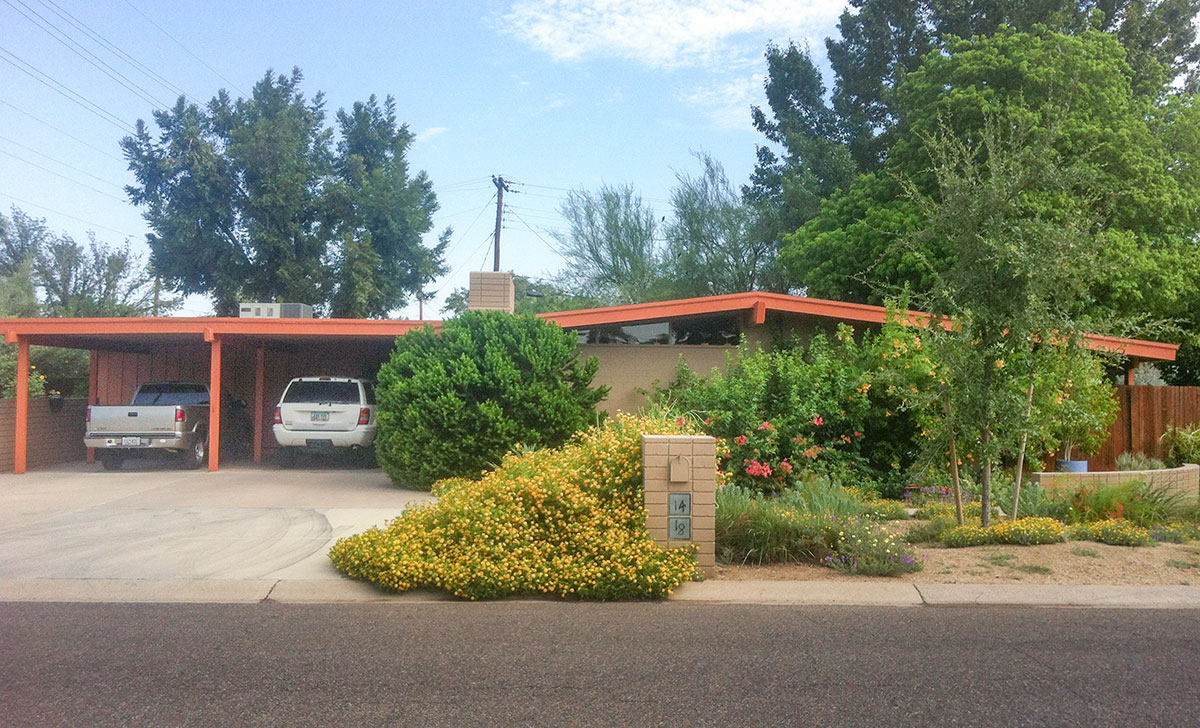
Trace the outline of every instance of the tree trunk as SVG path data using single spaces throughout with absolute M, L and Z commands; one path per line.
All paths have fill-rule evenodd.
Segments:
M 957 523 L 961 526 L 965 524 L 965 520 L 961 486 L 958 463 L 956 443 L 956 436 L 951 432 L 950 445 L 951 475 L 955 501 Z
M 980 441 L 983 458 L 981 476 L 981 525 L 985 528 L 990 526 L 991 495 L 992 473 L 993 464 L 989 449 L 991 438 L 991 430 L 989 426 L 982 429 Z
M 950 423 L 949 432 L 951 475 L 955 501 L 957 522 L 960 527 L 965 524 L 965 520 L 958 463 L 957 448 L 957 437 L 952 418 L 952 408 L 949 391 L 945 394 L 944 409 L 947 422 Z
M 1010 519 L 1015 521 L 1018 517 L 1020 497 L 1024 464 L 1027 447 L 1034 389 L 1034 382 L 1032 378 L 1027 393 L 1027 405 L 1025 415 L 1025 427 L 1023 432 L 1014 475 L 1014 487 L 1013 504 Z

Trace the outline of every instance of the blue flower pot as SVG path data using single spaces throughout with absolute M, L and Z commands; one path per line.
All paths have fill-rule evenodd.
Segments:
M 1083 473 L 1088 472 L 1088 460 L 1068 460 L 1056 459 L 1056 470 L 1059 472 L 1070 472 Z

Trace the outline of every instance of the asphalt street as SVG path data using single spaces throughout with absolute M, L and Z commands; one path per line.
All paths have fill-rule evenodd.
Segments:
M 498 603 L 278 604 L 0 604 L 0 722 L 7 726 L 497 726 L 520 725 L 627 726 L 1195 726 L 1200 714 L 1200 610 L 1127 609 L 803 607 L 663 603 L 603 604 L 510 601 Z

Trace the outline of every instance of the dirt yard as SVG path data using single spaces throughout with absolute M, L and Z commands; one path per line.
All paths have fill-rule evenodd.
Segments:
M 1034 546 L 988 546 L 954 549 L 924 544 L 915 546 L 918 557 L 923 559 L 924 567 L 922 571 L 897 577 L 863 577 L 846 575 L 829 568 L 806 564 L 719 566 L 715 578 L 729 580 L 893 581 L 920 583 L 1004 583 L 1134 585 L 1200 585 L 1200 542 L 1179 545 L 1163 544 L 1151 547 L 1121 547 L 1089 542 L 1073 541 L 1068 543 Z

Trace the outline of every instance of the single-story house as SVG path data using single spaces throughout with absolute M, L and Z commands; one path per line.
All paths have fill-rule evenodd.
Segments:
M 422 325 L 441 326 L 437 321 L 319 319 L 305 318 L 160 318 L 0 319 L 6 342 L 18 345 L 17 388 L 13 434 L 13 472 L 24 473 L 30 460 L 30 408 L 27 386 L 30 345 L 84 349 L 91 352 L 88 404 L 127 404 L 139 384 L 155 381 L 188 380 L 209 383 L 212 395 L 209 470 L 218 470 L 221 459 L 220 411 L 223 403 L 236 399 L 245 400 L 253 425 L 249 450 L 257 463 L 274 446 L 267 435 L 276 401 L 291 377 L 316 375 L 373 376 L 392 349 L 394 338 Z M 887 315 L 881 307 L 761 292 L 746 293 L 541 314 L 578 334 L 581 355 L 597 357 L 600 364 L 595 383 L 610 386 L 610 396 L 603 406 L 610 411 L 636 409 L 646 401 L 642 392 L 672 380 L 681 355 L 697 371 L 723 366 L 743 335 L 750 343 L 768 346 L 777 333 L 804 335 L 845 323 L 858 327 L 880 325 Z M 507 273 L 472 272 L 469 301 L 472 309 L 512 311 L 515 302 L 511 277 Z M 1130 372 L 1138 362 L 1174 361 L 1177 345 L 1091 335 L 1092 347 L 1118 352 L 1129 359 Z M 922 314 L 909 312 L 916 321 Z

